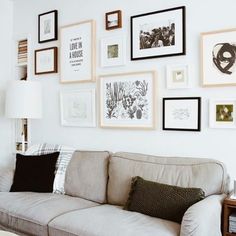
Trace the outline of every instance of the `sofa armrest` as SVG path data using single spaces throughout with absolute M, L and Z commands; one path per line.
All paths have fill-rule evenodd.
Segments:
M 222 202 L 226 196 L 227 195 L 224 194 L 220 195 L 214 195 L 206 197 L 205 199 L 193 205 L 186 211 L 182 220 L 181 227 L 180 236 L 204 236 L 208 235 L 221 236 L 221 220 Z
M 5 168 L 0 168 L 0 192 L 9 192 L 12 184 L 13 183 L 14 171 L 13 169 Z

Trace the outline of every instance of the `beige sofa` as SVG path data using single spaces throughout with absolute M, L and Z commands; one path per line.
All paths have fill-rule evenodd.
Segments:
M 227 190 L 227 184 L 228 180 L 225 168 L 223 164 L 215 160 L 195 158 L 173 158 L 150 156 L 131 153 L 116 153 L 112 155 L 106 152 L 75 151 L 67 169 L 65 184 L 66 195 L 62 195 L 47 193 L 19 192 L 12 193 L 8 192 L 10 188 L 13 176 L 13 171 L 1 170 L 0 175 L 0 229 L 11 231 L 20 235 L 55 236 L 157 236 L 217 236 L 221 235 L 221 204 Z M 144 215 L 139 213 L 126 211 L 121 208 L 127 200 L 132 176 L 140 176 L 146 179 L 163 183 L 185 187 L 199 187 L 203 189 L 207 197 L 203 200 L 193 205 L 186 211 L 181 224 Z

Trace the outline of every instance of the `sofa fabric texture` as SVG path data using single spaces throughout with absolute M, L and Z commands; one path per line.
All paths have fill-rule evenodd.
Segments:
M 65 190 L 66 194 L 71 196 L 84 198 L 93 201 L 100 203 L 106 203 L 106 193 L 108 174 L 108 170 L 109 152 L 89 151 L 75 151 L 66 171 L 65 186 Z

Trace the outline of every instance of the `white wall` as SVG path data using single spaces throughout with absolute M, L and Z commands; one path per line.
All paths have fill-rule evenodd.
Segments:
M 10 164 L 12 160 L 11 151 L 12 153 L 12 122 L 4 117 L 4 108 L 5 92 L 7 81 L 11 79 L 12 73 L 11 74 L 12 68 L 11 58 L 12 54 L 12 42 L 13 20 L 13 3 L 8 0 L 1 0 L 0 5 L 0 30 L 1 34 L 0 41 L 0 96 L 0 165 L 5 166 Z
M 199 87 L 200 75 L 200 51 L 199 44 L 201 32 L 231 28 L 235 27 L 235 12 L 236 4 L 235 0 L 222 1 L 206 0 L 202 3 L 197 0 L 167 0 L 163 1 L 149 0 L 131 0 L 127 1 L 117 0 L 72 0 L 68 1 L 60 0 L 43 0 L 37 1 L 27 0 L 15 1 L 14 34 L 31 33 L 33 43 L 33 49 L 48 47 L 54 45 L 58 45 L 58 41 L 39 45 L 37 41 L 37 14 L 55 9 L 59 10 L 59 25 L 61 26 L 82 21 L 88 19 L 95 19 L 97 23 L 97 48 L 99 49 L 99 39 L 104 36 L 110 36 L 125 33 L 127 37 L 127 63 L 125 67 L 103 69 L 99 65 L 99 52 L 97 56 L 97 75 L 110 73 L 145 70 L 156 70 L 158 74 L 158 85 L 156 89 L 158 96 L 157 108 L 158 116 L 157 124 L 158 128 L 154 131 L 109 130 L 98 128 L 69 128 L 60 126 L 59 91 L 63 89 L 74 88 L 95 87 L 97 84 L 83 84 L 63 85 L 59 83 L 59 75 L 31 76 L 42 82 L 44 90 L 44 116 L 42 120 L 32 122 L 32 143 L 42 142 L 59 143 L 75 146 L 79 149 L 104 149 L 112 151 L 125 151 L 146 153 L 169 156 L 182 156 L 215 158 L 225 162 L 232 177 L 236 179 L 236 160 L 235 156 L 236 130 L 216 129 L 208 129 L 208 98 L 229 98 L 236 97 L 236 87 L 204 88 Z M 142 13 L 175 7 L 185 5 L 187 14 L 186 21 L 187 27 L 186 31 L 187 37 L 187 55 L 183 56 L 137 61 L 130 61 L 129 57 L 130 53 L 130 16 Z M 202 132 L 174 132 L 161 130 L 161 99 L 165 96 L 202 96 Z M 190 78 L 193 84 L 193 89 L 172 91 L 165 88 L 165 65 L 180 64 L 188 64 L 192 66 Z M 109 11 L 121 9 L 123 13 L 123 29 L 111 31 L 104 31 L 104 14 Z

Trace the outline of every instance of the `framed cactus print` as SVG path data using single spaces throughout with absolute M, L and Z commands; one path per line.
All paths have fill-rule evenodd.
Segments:
M 116 74 L 100 76 L 100 126 L 103 128 L 123 128 L 146 129 L 154 129 L 155 125 L 155 91 L 155 72 L 151 71 L 147 71 L 143 72 L 131 73 L 120 74 Z

